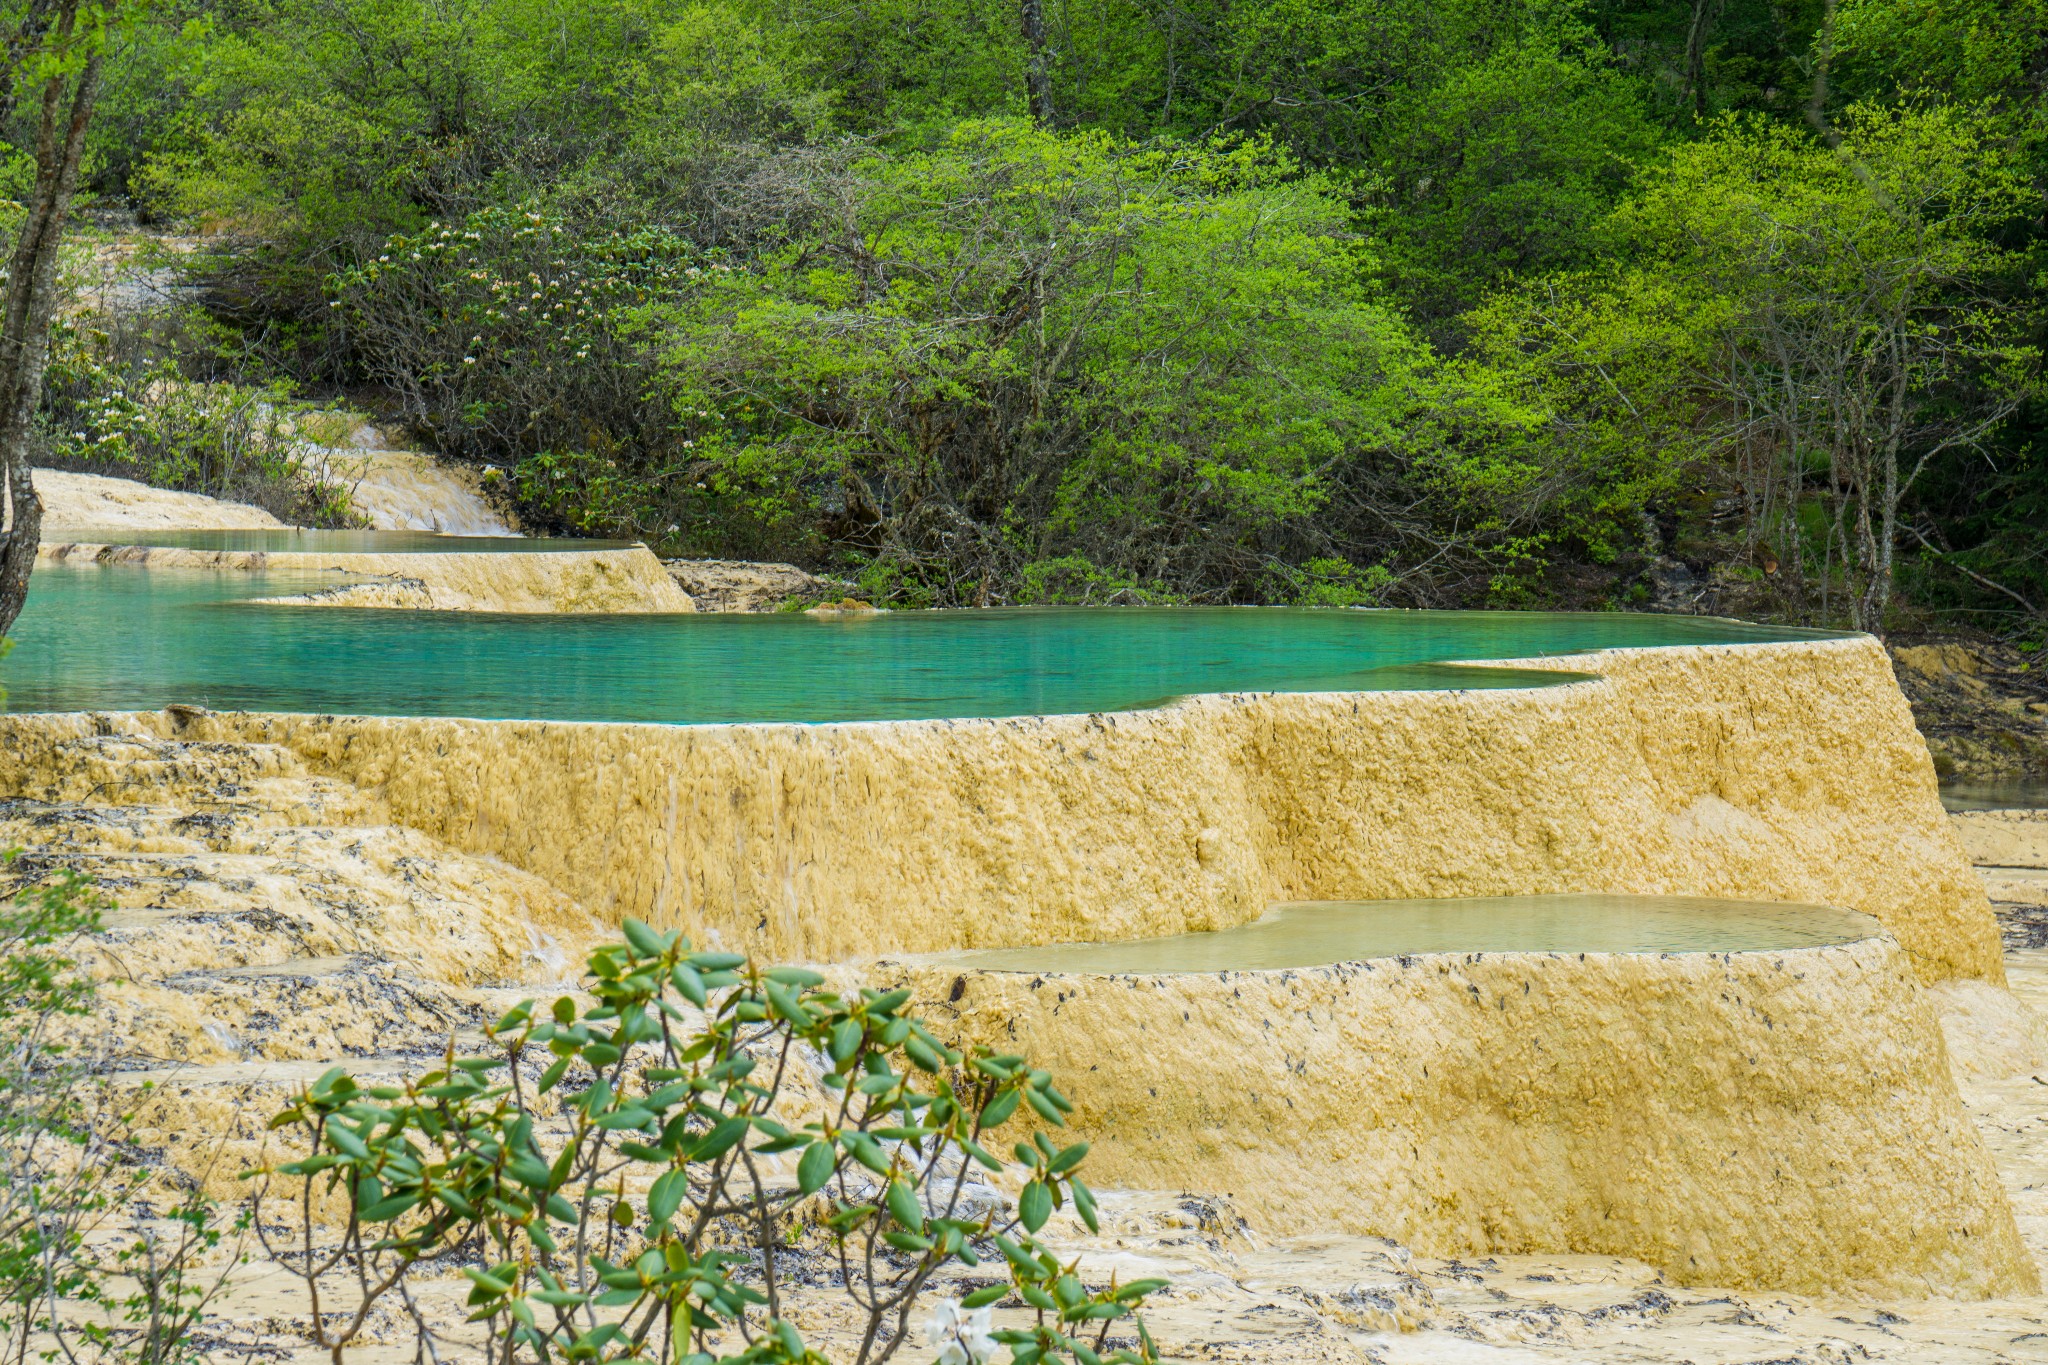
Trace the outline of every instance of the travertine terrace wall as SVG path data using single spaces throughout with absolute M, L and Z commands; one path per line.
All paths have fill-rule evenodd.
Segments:
M 1242 924 L 1274 900 L 1598 891 L 1729 896 L 1833 903 L 1874 914 L 1894 932 L 1923 979 L 2002 978 L 1997 934 L 1986 900 L 1941 813 L 1930 762 L 1878 643 L 1858 638 L 1779 644 L 1652 649 L 1537 661 L 1536 667 L 1598 672 L 1599 680 L 1530 691 L 1208 695 L 1150 711 L 1106 715 L 852 724 L 665 727 L 645 725 L 248 715 L 0 718 L 0 764 L 31 772 L 39 737 L 104 723 L 169 736 L 279 742 L 319 770 L 371 788 L 399 820 L 468 852 L 494 855 L 548 879 L 609 920 L 631 915 L 780 958 L 848 961 L 880 954 L 1154 935 Z
M 1764 953 L 1657 955 L 1486 954 L 1415 957 L 1301 970 L 1164 976 L 1045 976 L 957 971 L 943 962 L 869 969 L 874 984 L 913 983 L 935 1028 L 1052 1066 L 1074 1109 L 1071 1132 L 1092 1143 L 1088 1176 L 1100 1184 L 1224 1194 L 1265 1234 L 1341 1229 L 1392 1237 L 1426 1254 L 1585 1253 L 1641 1258 L 1680 1283 L 1797 1291 L 1990 1296 L 2036 1291 L 2039 1283 L 1992 1163 L 1956 1095 L 1935 1016 L 1897 947 L 1881 938 L 1830 948 Z
M 251 571 L 273 569 L 362 575 L 371 580 L 292 597 L 267 600 L 298 604 L 530 613 L 621 613 L 694 612 L 694 604 L 653 554 L 642 546 L 608 550 L 520 553 L 347 553 L 202 550 L 88 543 L 44 543 L 38 558 L 60 562 Z

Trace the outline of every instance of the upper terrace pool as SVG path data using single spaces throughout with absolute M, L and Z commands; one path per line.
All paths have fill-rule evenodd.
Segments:
M 851 721 L 1091 712 L 1146 707 L 1183 694 L 1240 691 L 1345 691 L 1523 687 L 1568 681 L 1573 674 L 1449 666 L 1449 661 L 1523 658 L 1617 648 L 1815 639 L 1816 633 L 1709 618 L 1654 615 L 1202 608 L 1063 608 L 895 613 L 823 619 L 798 615 L 514 615 L 262 605 L 247 600 L 346 581 L 341 575 L 46 563 L 38 567 L 0 679 L 10 711 L 153 709 L 174 702 L 266 711 L 693 723 Z
M 557 553 L 623 548 L 633 542 L 559 538 L 500 536 L 459 536 L 419 530 L 329 530 L 286 527 L 268 528 L 45 528 L 42 537 L 44 544 L 133 545 L 212 552 L 350 554 Z

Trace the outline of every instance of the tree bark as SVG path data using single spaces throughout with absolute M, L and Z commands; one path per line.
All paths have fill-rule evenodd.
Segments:
M 1685 71 L 1687 87 L 1696 118 L 1703 119 L 1707 116 L 1707 97 L 1704 68 L 1704 57 L 1708 36 L 1721 8 L 1722 0 L 1693 0 L 1687 42 Z
M 24 602 L 40 536 L 43 507 L 32 483 L 30 460 L 34 418 L 41 401 L 49 350 L 49 331 L 57 301 L 57 267 L 64 229 L 75 190 L 88 126 L 98 92 L 102 55 L 95 40 L 77 72 L 54 72 L 43 83 L 36 155 L 37 176 L 11 262 L 0 329 L 0 462 L 7 519 L 4 540 L 0 540 L 0 637 L 12 628 Z M 63 0 L 52 28 L 52 43 L 60 49 L 75 39 L 78 0 Z
M 1822 21 L 1812 53 L 1811 85 L 1806 114 L 1807 121 L 1831 149 L 1840 148 L 1841 138 L 1828 116 L 1829 84 L 1834 48 L 1837 0 L 1824 0 Z
M 1054 120 L 1043 0 L 1021 0 L 1022 27 L 1027 49 L 1026 82 L 1030 117 L 1041 127 L 1050 127 Z

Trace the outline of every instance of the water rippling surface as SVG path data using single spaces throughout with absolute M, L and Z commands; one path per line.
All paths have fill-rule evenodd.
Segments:
M 1143 708 L 1187 693 L 1531 687 L 1570 681 L 1571 674 L 1447 666 L 1449 661 L 1521 658 L 1615 648 L 1827 638 L 1825 634 L 1710 618 L 1618 613 L 1435 612 L 1224 608 L 1038 608 L 861 615 L 515 615 L 260 605 L 246 600 L 353 581 L 331 573 L 48 564 L 38 567 L 0 679 L 10 710 L 154 709 L 173 702 L 262 711 L 689 723 L 850 721 L 1077 713 Z

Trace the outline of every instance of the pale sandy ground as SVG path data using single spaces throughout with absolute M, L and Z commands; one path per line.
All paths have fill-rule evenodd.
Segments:
M 1399 1365 L 1522 1365 L 1537 1362 L 1688 1365 L 1849 1365 L 1853 1362 L 1951 1363 L 2048 1362 L 2048 1298 L 1980 1302 L 1829 1299 L 1673 1286 L 1641 1262 L 1589 1256 L 1496 1256 L 1461 1262 L 1424 1258 L 1377 1239 L 1334 1236 L 1267 1241 L 1242 1224 L 1225 1201 L 1164 1194 L 1106 1194 L 1104 1234 L 1093 1238 L 1067 1223 L 1061 1239 L 1091 1281 L 1163 1274 L 1175 1282 L 1149 1318 L 1168 1358 L 1179 1361 Z M 2008 953 L 2013 995 L 1972 986 L 1943 992 L 1940 999 L 1961 1091 L 2008 1183 L 2027 1245 L 2048 1272 L 2048 1063 L 2039 1021 L 2048 1017 L 2048 948 L 2021 948 Z M 218 1328 L 222 1345 L 266 1347 L 276 1359 L 309 1359 L 300 1291 L 276 1266 L 258 1262 L 242 1267 Z M 2048 815 L 2029 828 L 2002 827 L 1998 818 L 1961 817 L 1966 840 L 1998 859 L 1986 878 L 2004 911 L 2048 900 Z M 792 1316 L 836 1358 L 847 1325 L 827 1290 L 803 1293 Z M 410 1359 L 413 1348 L 404 1322 L 380 1313 L 371 1342 L 348 1356 L 365 1362 Z M 424 1286 L 430 1314 L 453 1324 L 468 1283 L 450 1276 Z M 897 1359 L 923 1362 L 932 1354 L 917 1343 Z

